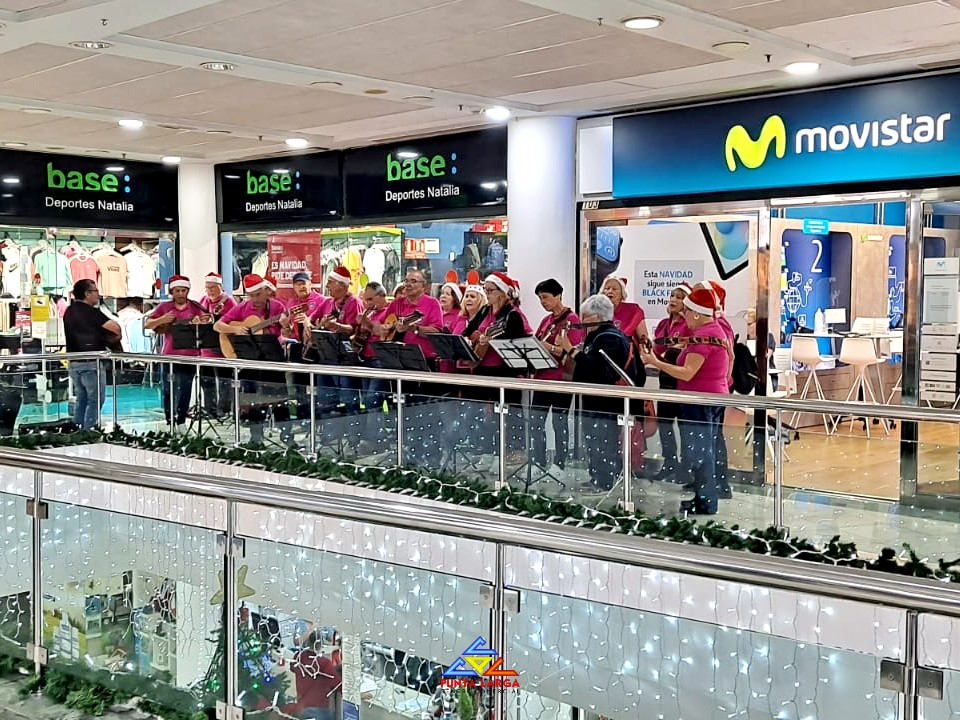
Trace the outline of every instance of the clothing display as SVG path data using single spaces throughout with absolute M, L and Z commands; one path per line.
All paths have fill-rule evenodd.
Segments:
M 268 271 L 269 262 L 267 253 L 264 252 L 257 255 L 252 264 L 252 273 L 258 275 L 263 276 L 269 274 Z
M 33 258 L 33 273 L 40 276 L 39 286 L 44 292 L 57 295 L 66 295 L 73 284 L 71 277 L 68 259 L 62 254 L 48 247 L 40 250 Z
M 375 245 L 368 249 L 363 257 L 363 269 L 369 281 L 382 283 L 385 266 L 385 260 L 384 249 Z
M 123 254 L 127 264 L 127 297 L 149 298 L 154 296 L 157 277 L 157 262 L 139 246 L 134 245 L 128 247 Z
M 15 298 L 22 297 L 24 284 L 29 284 L 28 273 L 31 266 L 31 260 L 28 248 L 10 241 L 5 241 L 0 247 L 2 254 L 2 273 L 0 273 L 0 281 L 2 281 L 2 294 Z
M 69 261 L 69 269 L 71 277 L 74 283 L 82 279 L 88 279 L 93 280 L 99 284 L 100 278 L 100 269 L 96 260 L 84 250 L 80 250 L 79 252 L 71 253 Z
M 100 290 L 101 294 L 106 297 L 128 297 L 128 273 L 127 260 L 121 255 L 112 249 L 98 251 L 93 254 L 99 266 L 101 275 Z
M 132 307 L 128 306 L 120 310 L 117 314 L 122 333 L 121 342 L 124 352 L 135 353 L 149 353 L 151 349 L 151 344 L 145 333 L 144 326 L 144 314 Z

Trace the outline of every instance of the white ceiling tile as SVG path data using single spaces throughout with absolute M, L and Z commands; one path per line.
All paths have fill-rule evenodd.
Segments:
M 897 7 L 905 7 L 917 4 L 917 0 L 802 0 L 721 0 L 682 0 L 680 4 L 714 14 L 760 29 L 767 29 L 796 25 L 834 18 L 848 17 L 883 9 Z M 807 41 L 817 44 L 817 38 L 813 37 Z
M 44 44 L 32 44 L 0 54 L 0 81 L 31 76 L 36 73 L 64 66 L 93 57 L 91 53 L 75 49 L 71 47 L 61 47 Z
M 0 0 L 0 10 L 15 12 L 21 12 L 61 4 L 63 0 Z

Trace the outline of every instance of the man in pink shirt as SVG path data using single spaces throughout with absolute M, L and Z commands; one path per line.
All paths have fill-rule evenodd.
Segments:
M 211 321 L 211 317 L 201 305 L 189 299 L 188 295 L 191 285 L 187 277 L 180 275 L 172 275 L 168 284 L 171 299 L 163 302 L 149 315 L 144 324 L 145 330 L 151 330 L 163 335 L 162 354 L 172 356 L 186 356 L 195 357 L 199 354 L 196 348 L 174 348 L 174 325 L 205 323 Z M 188 410 L 196 366 L 174 364 L 172 395 L 168 366 L 163 364 L 164 373 L 162 383 L 163 404 L 166 410 L 167 422 L 174 422 L 178 425 L 185 423 Z
M 387 316 L 386 288 L 378 282 L 369 282 L 363 292 L 362 298 L 365 310 L 360 319 L 359 325 L 353 340 L 356 346 L 363 345 L 360 354 L 366 366 L 372 368 L 382 367 L 374 354 L 373 344 L 379 340 L 372 332 L 372 324 L 383 323 Z M 379 446 L 379 442 L 384 439 L 385 434 L 383 405 L 389 396 L 389 382 L 383 379 L 365 378 L 362 382 L 362 402 L 364 409 L 361 424 L 364 439 Z
M 292 363 L 312 362 L 309 352 L 304 359 L 304 331 L 309 324 L 309 319 L 316 311 L 325 298 L 322 294 L 313 289 L 311 274 L 304 271 L 293 274 L 292 281 L 294 296 L 287 301 L 286 307 L 290 318 L 290 327 L 284 334 L 296 343 L 290 347 L 289 357 Z M 308 428 L 310 416 L 310 399 L 308 390 L 313 376 L 306 373 L 292 373 L 292 381 L 295 393 L 297 422 L 303 428 Z
M 210 417 L 221 418 L 231 414 L 233 394 L 231 387 L 232 372 L 229 368 L 217 367 L 201 367 L 201 385 L 203 392 L 203 410 Z M 215 321 L 237 306 L 236 300 L 224 291 L 222 275 L 210 271 L 204 279 L 205 293 L 199 304 L 205 308 Z M 222 353 L 219 349 L 201 348 L 201 357 L 222 358 Z

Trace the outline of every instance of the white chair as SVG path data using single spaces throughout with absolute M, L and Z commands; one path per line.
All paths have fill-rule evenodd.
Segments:
M 904 349 L 903 333 L 902 332 L 891 337 L 889 341 L 887 359 L 891 359 L 897 355 L 901 356 L 900 362 L 901 368 L 896 382 L 889 396 L 886 401 L 886 404 L 892 404 L 894 396 L 899 392 L 902 392 L 902 378 L 903 374 L 902 367 L 902 357 Z
M 810 399 L 811 385 L 815 392 L 815 398 L 821 400 L 825 398 L 816 370 L 817 366 L 832 358 L 828 356 L 821 355 L 817 338 L 809 335 L 793 334 L 791 344 L 792 362 L 801 364 L 809 368 L 809 374 L 798 399 Z M 827 415 L 821 414 L 826 434 L 831 432 Z M 792 417 L 791 425 L 795 426 L 799 412 L 795 412 Z
M 879 404 L 869 378 L 868 371 L 871 366 L 875 366 L 882 362 L 882 358 L 878 354 L 874 340 L 867 337 L 846 337 L 843 341 L 839 358 L 841 362 L 852 366 L 855 371 L 854 381 L 845 401 L 857 402 L 861 391 L 863 395 L 863 403 Z M 880 422 L 885 434 L 889 435 L 889 426 L 884 418 Z M 865 419 L 865 428 L 868 439 L 870 436 L 870 422 Z M 834 422 L 834 432 L 841 419 L 837 417 Z M 855 417 L 850 417 L 851 432 Z
M 851 332 L 860 335 L 869 335 L 874 333 L 874 325 L 873 318 L 865 317 L 856 317 L 851 327 Z

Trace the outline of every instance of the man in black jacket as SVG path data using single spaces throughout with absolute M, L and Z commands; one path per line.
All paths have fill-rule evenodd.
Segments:
M 630 356 L 630 341 L 612 322 L 614 309 L 611 301 L 603 295 L 592 295 L 583 302 L 580 309 L 580 318 L 587 332 L 582 349 L 571 345 L 566 337 L 559 339 L 557 345 L 566 350 L 574 365 L 572 380 L 579 383 L 614 385 L 621 379 L 620 374 L 600 352 L 604 351 L 611 361 L 630 374 L 636 369 L 627 367 Z M 622 468 L 617 415 L 623 413 L 623 399 L 585 395 L 581 401 L 585 417 L 584 441 L 589 453 L 588 467 L 593 489 L 606 492 L 612 489 Z

